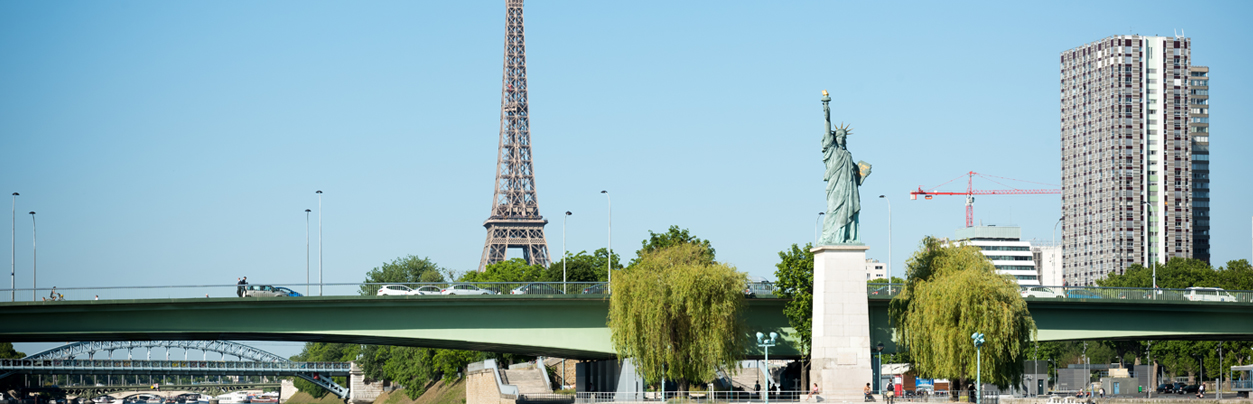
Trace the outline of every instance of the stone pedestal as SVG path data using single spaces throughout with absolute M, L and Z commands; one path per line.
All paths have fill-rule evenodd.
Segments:
M 811 383 L 818 383 L 823 401 L 844 402 L 863 402 L 863 387 L 872 381 L 868 307 L 866 288 L 865 252 L 869 248 L 863 245 L 827 245 L 817 247 L 811 250 L 815 255 L 813 303 Z

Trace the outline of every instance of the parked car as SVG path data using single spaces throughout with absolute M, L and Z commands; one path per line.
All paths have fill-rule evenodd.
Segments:
M 442 291 L 441 287 L 430 285 L 425 285 L 413 290 L 413 294 L 418 295 L 440 295 Z
M 383 285 L 377 292 L 377 296 L 405 296 L 418 294 L 412 289 L 403 285 Z
M 1185 385 L 1179 392 L 1179 394 L 1194 394 L 1198 393 L 1199 389 L 1199 385 Z
M 1062 298 L 1066 296 L 1053 290 L 1052 288 L 1046 287 L 1032 286 L 1034 287 L 1026 287 L 1021 289 L 1020 293 L 1023 298 Z
M 287 293 L 278 289 L 271 285 L 245 285 L 244 297 L 288 297 Z
M 600 283 L 583 289 L 582 294 L 608 294 L 608 283 Z
M 1206 301 L 1229 302 L 1235 302 L 1236 298 L 1232 295 L 1221 288 L 1207 287 L 1190 287 L 1185 289 L 1185 297 L 1191 301 Z
M 521 286 L 510 291 L 510 295 L 533 294 L 564 294 L 561 290 L 552 286 L 552 285 L 541 283 L 529 283 Z
M 1177 394 L 1185 394 L 1185 389 L 1187 386 L 1187 384 L 1182 382 L 1176 382 L 1172 384 L 1171 392 Z
M 1159 394 L 1168 394 L 1172 393 L 1173 389 L 1173 384 L 1169 384 L 1163 383 L 1156 388 L 1155 392 Z
M 303 296 L 303 295 L 297 292 L 292 289 L 285 287 L 275 287 L 275 289 L 285 292 L 289 297 L 299 297 Z
M 468 284 L 453 284 L 441 290 L 441 294 L 446 295 L 493 295 L 497 293 L 492 291 L 479 288 L 476 286 Z

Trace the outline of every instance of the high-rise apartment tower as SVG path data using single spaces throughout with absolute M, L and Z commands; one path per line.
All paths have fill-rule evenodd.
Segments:
M 1120 273 L 1132 264 L 1164 263 L 1171 257 L 1193 257 L 1192 141 L 1189 131 L 1189 111 L 1190 39 L 1183 37 L 1118 35 L 1062 52 L 1060 62 L 1063 274 L 1064 281 L 1071 285 L 1090 285 L 1110 273 Z
M 1209 68 L 1202 66 L 1191 66 L 1188 77 L 1189 99 L 1189 118 L 1188 129 L 1192 144 L 1192 186 L 1193 200 L 1192 204 L 1193 226 L 1193 258 L 1210 262 L 1210 210 L 1209 151 L 1209 105 L 1208 90 Z

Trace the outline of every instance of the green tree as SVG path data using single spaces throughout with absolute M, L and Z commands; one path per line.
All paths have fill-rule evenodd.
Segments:
M 0 359 L 20 359 L 28 356 L 24 353 L 16 350 L 11 342 L 0 342 Z
M 458 281 L 465 282 L 540 282 L 547 269 L 540 265 L 529 265 L 524 258 L 513 258 L 507 260 L 487 265 L 483 272 L 471 271 L 462 276 Z
M 611 341 L 619 358 L 633 358 L 640 374 L 650 384 L 663 378 L 678 381 L 685 390 L 687 383 L 712 380 L 718 367 L 732 367 L 742 358 L 748 339 L 746 327 L 742 317 L 744 274 L 725 264 L 711 263 L 706 258 L 712 255 L 702 244 L 681 243 L 645 252 L 636 263 L 613 276 L 608 325 L 611 330 Z
M 973 333 L 984 333 L 986 341 L 982 349 L 981 375 L 983 381 L 1003 388 L 1018 382 L 1023 371 L 1021 361 L 1032 346 L 1036 328 L 1015 281 L 1008 277 L 996 274 L 994 266 L 976 247 L 965 245 L 945 245 L 933 237 L 926 237 L 907 264 L 907 280 L 904 290 L 890 303 L 890 314 L 898 329 L 897 343 L 909 351 L 914 369 L 921 377 L 972 380 L 976 378 L 976 350 L 970 337 Z
M 409 255 L 404 257 L 396 258 L 392 262 L 383 264 L 370 270 L 366 275 L 365 283 L 406 283 L 429 282 L 445 282 L 444 274 L 446 270 L 438 266 L 428 258 L 420 258 L 413 255 Z M 361 285 L 359 293 L 363 296 L 374 296 L 379 289 L 378 285 Z
M 566 278 L 568 282 L 604 282 L 608 280 L 607 265 L 608 253 L 606 248 L 597 249 L 593 254 L 587 254 L 586 250 L 575 254 L 569 254 L 564 258 L 565 264 Z M 559 260 L 552 263 L 543 277 L 544 282 L 562 282 L 563 261 Z M 614 253 L 612 265 L 615 270 L 623 268 L 620 262 L 619 254 Z
M 362 345 L 339 343 L 306 343 L 301 353 L 290 358 L 290 360 L 301 362 L 344 362 L 356 360 L 361 351 Z M 296 388 L 309 394 L 316 398 L 322 397 L 330 392 L 317 385 L 300 377 L 293 380 Z M 336 377 L 332 380 L 343 386 L 347 381 L 342 377 Z
M 780 261 L 776 266 L 776 280 L 774 294 L 785 299 L 789 299 L 784 308 L 784 313 L 787 317 L 790 325 L 795 329 L 799 344 L 795 347 L 802 355 L 801 382 L 802 386 L 808 386 L 808 372 L 812 343 L 813 291 L 814 273 L 814 255 L 810 251 L 813 245 L 807 242 L 803 248 L 794 244 L 788 249 L 778 253 Z
M 677 225 L 673 225 L 664 233 L 655 233 L 649 230 L 649 238 L 641 242 L 642 246 L 636 253 L 636 258 L 634 258 L 628 266 L 632 266 L 639 262 L 644 254 L 653 251 L 682 244 L 694 244 L 702 247 L 701 261 L 707 264 L 712 264 L 715 259 L 715 251 L 712 247 L 709 241 L 700 239 L 691 234 L 688 229 L 680 229 Z

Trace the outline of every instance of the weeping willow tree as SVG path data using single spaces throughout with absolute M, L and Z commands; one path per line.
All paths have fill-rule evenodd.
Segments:
M 651 385 L 663 379 L 678 381 L 685 390 L 687 382 L 700 382 L 712 380 L 718 367 L 733 367 L 743 356 L 748 340 L 747 330 L 742 317 L 743 292 L 746 276 L 730 266 L 708 260 L 709 253 L 702 245 L 683 243 L 643 253 L 637 263 L 613 275 L 608 324 L 612 333 L 612 345 L 620 358 L 633 358 L 639 374 Z
M 944 245 L 934 238 L 927 236 L 907 264 L 907 281 L 903 292 L 891 302 L 890 311 L 893 322 L 897 325 L 897 343 L 904 346 L 910 353 L 912 367 L 921 377 L 959 379 L 963 390 L 976 379 L 976 351 L 970 335 L 977 332 L 985 334 L 982 356 L 981 381 L 1004 388 L 1018 383 L 1023 371 L 1021 360 L 1035 338 L 1036 326 L 1013 278 L 995 273 L 995 268 L 977 247 L 966 245 Z

